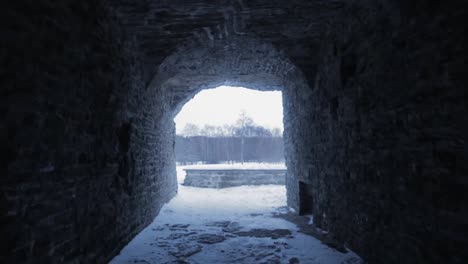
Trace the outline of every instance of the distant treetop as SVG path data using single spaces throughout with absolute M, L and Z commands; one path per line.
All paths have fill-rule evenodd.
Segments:
M 180 136 L 191 137 L 195 136 L 218 137 L 282 137 L 282 130 L 278 128 L 269 129 L 256 124 L 251 117 L 250 118 L 244 110 L 240 114 L 238 119 L 235 123 L 235 125 L 230 125 L 226 124 L 222 126 L 203 125 L 203 127 L 199 127 L 198 125 L 191 123 L 186 124 Z

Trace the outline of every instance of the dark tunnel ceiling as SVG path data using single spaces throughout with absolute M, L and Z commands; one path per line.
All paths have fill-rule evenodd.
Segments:
M 294 64 L 302 68 L 314 67 L 318 39 L 328 30 L 328 22 L 340 14 L 342 15 L 346 5 L 340 2 L 332 1 L 302 1 L 292 0 L 285 6 L 283 1 L 216 1 L 216 3 L 206 3 L 206 1 L 140 1 L 136 3 L 132 1 L 121 1 L 116 4 L 117 13 L 127 33 L 134 35 L 141 51 L 141 55 L 147 65 L 159 65 L 163 59 L 171 54 L 176 46 L 189 40 L 196 39 L 203 41 L 207 39 L 220 39 L 229 37 L 233 35 L 255 37 L 263 41 L 272 43 L 279 50 L 287 50 L 289 57 Z M 147 81 L 156 73 L 149 71 L 146 75 Z

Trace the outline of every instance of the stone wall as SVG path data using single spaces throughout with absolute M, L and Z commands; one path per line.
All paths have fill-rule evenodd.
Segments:
M 285 136 L 291 150 L 286 151 L 288 174 L 297 179 L 313 185 L 314 222 L 372 263 L 462 263 L 467 260 L 466 249 L 468 242 L 466 232 L 462 231 L 468 220 L 466 200 L 468 154 L 467 150 L 468 128 L 466 76 L 461 73 L 467 58 L 466 45 L 466 26 L 459 23 L 467 13 L 460 3 L 419 1 L 415 4 L 396 4 L 388 1 L 381 5 L 356 6 L 350 9 L 342 24 L 338 20 L 330 34 L 322 40 L 321 59 L 317 72 L 304 72 L 315 77 L 310 89 L 295 93 L 287 92 L 291 109 L 307 99 L 307 107 L 300 110 L 299 115 L 288 119 Z M 290 206 L 298 208 L 298 198 L 295 192 L 288 195 Z M 288 191 L 297 189 L 297 181 L 289 180 Z
M 144 92 L 145 84 L 142 80 L 135 47 L 123 35 L 109 8 L 100 1 L 13 1 L 2 7 L 0 59 L 1 107 L 0 142 L 2 153 L 0 187 L 1 192 L 0 263 L 105 263 L 138 232 L 153 220 L 159 209 L 176 191 L 173 152 L 174 125 L 170 115 L 154 115 L 155 111 L 163 112 L 167 104 L 163 94 L 149 94 Z M 149 105 L 144 101 L 148 98 L 155 98 Z M 162 109 L 153 109 L 156 103 Z
M 239 170 L 232 169 L 228 170 L 217 170 L 189 169 L 185 169 L 186 175 L 183 185 L 208 188 L 223 188 L 247 185 L 265 185 L 269 184 L 280 185 L 285 185 L 285 178 L 286 170 L 267 170 L 259 169 L 249 170 L 245 169 Z

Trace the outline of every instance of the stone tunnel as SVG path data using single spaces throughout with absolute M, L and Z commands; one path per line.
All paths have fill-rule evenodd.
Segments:
M 468 244 L 468 152 L 467 25 L 468 9 L 464 1 L 334 0 L 245 1 L 239 0 L 205 1 L 156 0 L 36 1 L 17 0 L 2 4 L 0 48 L 2 177 L 0 187 L 1 224 L 0 263 L 106 263 L 157 215 L 161 207 L 177 193 L 174 149 L 175 127 L 173 119 L 183 105 L 201 90 L 222 85 L 242 86 L 260 90 L 281 90 L 283 95 L 288 206 L 299 212 L 309 210 L 314 216 L 316 224 L 370 263 L 466 263 Z

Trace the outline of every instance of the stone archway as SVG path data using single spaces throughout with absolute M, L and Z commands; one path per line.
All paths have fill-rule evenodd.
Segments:
M 287 184 L 289 205 L 298 209 L 299 203 L 299 186 L 295 176 L 297 169 L 298 159 L 295 155 L 293 140 L 297 141 L 289 130 L 295 130 L 297 123 L 293 122 L 306 108 L 306 100 L 292 102 L 290 97 L 300 92 L 303 99 L 311 95 L 308 83 L 301 72 L 289 59 L 285 54 L 280 52 L 271 44 L 251 37 L 233 36 L 234 37 L 215 40 L 211 39 L 204 42 L 194 41 L 180 44 L 174 53 L 166 58 L 159 67 L 156 75 L 149 86 L 149 91 L 155 91 L 153 98 L 165 98 L 161 103 L 165 105 L 169 104 L 168 108 L 160 122 L 169 122 L 191 98 L 201 90 L 213 88 L 223 85 L 236 86 L 242 86 L 264 91 L 273 90 L 282 90 L 283 96 L 285 133 L 285 152 L 286 164 L 289 169 Z M 175 158 L 172 154 L 171 161 L 174 168 L 169 169 L 171 178 L 175 178 Z M 165 142 L 174 142 L 174 132 L 171 138 Z M 170 131 L 175 131 L 174 126 Z

